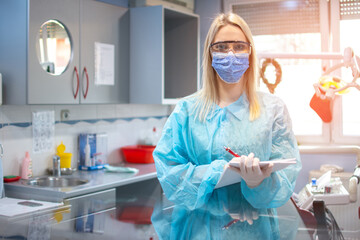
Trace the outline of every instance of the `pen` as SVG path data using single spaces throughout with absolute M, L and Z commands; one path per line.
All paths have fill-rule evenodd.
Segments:
M 239 221 L 239 219 L 235 219 L 231 221 L 226 225 L 222 227 L 222 230 L 226 230 L 227 229 L 233 224 Z
M 223 148 L 235 157 L 241 157 L 239 155 L 231 150 L 230 147 L 223 146 L 225 147 Z

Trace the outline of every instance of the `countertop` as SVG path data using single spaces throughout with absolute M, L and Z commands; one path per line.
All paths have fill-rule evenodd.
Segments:
M 71 176 L 89 180 L 89 182 L 85 184 L 76 187 L 56 188 L 43 187 L 26 185 L 21 181 L 4 184 L 5 190 L 5 195 L 8 197 L 39 200 L 47 201 L 60 202 L 65 199 L 81 195 L 130 184 L 151 179 L 156 178 L 156 171 L 155 164 L 125 164 L 124 167 L 131 167 L 139 169 L 139 173 L 121 173 L 107 172 L 103 170 L 83 171 L 79 170 L 73 173 Z
M 65 209 L 59 209 L 65 220 L 56 221 L 52 212 L 40 215 L 21 218 L 10 221 L 0 222 L 0 236 L 19 236 L 26 239 L 34 226 L 45 226 L 44 224 L 34 221 L 35 217 L 49 216 L 52 220 L 46 226 L 49 231 L 49 239 L 133 239 L 171 239 L 171 237 L 197 239 L 238 239 L 240 235 L 245 239 L 313 239 L 315 233 L 321 234 L 322 239 L 329 239 L 328 234 L 338 234 L 336 228 L 328 229 L 321 225 L 316 225 L 317 218 L 311 212 L 303 210 L 299 211 L 294 203 L 290 200 L 280 207 L 274 208 L 254 208 L 244 196 L 238 183 L 214 190 L 207 203 L 196 208 L 191 207 L 191 202 L 172 203 L 158 189 L 160 185 L 150 187 L 145 183 L 156 179 L 156 170 L 154 164 L 127 164 L 126 167 L 134 167 L 139 169 L 138 174 L 116 173 L 108 173 L 103 170 L 91 171 L 77 171 L 74 176 L 91 180 L 87 184 L 72 188 L 45 188 L 26 186 L 18 182 L 6 184 L 6 194 L 23 194 L 28 200 L 31 195 L 37 199 L 45 197 L 49 199 L 61 201 L 65 199 L 73 198 L 70 213 Z M 356 211 L 358 203 L 351 203 L 354 205 L 343 205 L 339 210 L 346 215 L 346 222 L 342 222 L 343 217 L 334 209 L 333 213 L 335 217 L 345 239 L 359 239 L 359 226 Z M 100 202 L 92 196 L 84 201 L 76 202 L 77 196 L 123 186 L 124 191 L 116 191 L 116 199 L 104 198 Z M 92 218 L 105 224 L 99 225 L 93 224 L 93 228 L 100 231 L 88 232 L 75 230 L 84 222 L 89 222 Z M 110 201 L 116 201 L 114 207 L 98 209 L 95 215 L 91 211 L 82 212 L 92 206 L 98 206 L 99 202 L 106 206 Z M 317 214 L 321 222 L 332 221 L 328 223 L 334 226 L 335 220 L 326 215 Z M 354 219 L 353 223 L 348 223 L 349 216 Z M 136 188 L 128 184 L 138 183 Z

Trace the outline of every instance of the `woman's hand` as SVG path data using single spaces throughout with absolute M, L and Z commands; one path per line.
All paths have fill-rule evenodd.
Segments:
M 269 177 L 272 171 L 273 165 L 273 163 L 271 163 L 265 168 L 264 169 L 260 168 L 259 164 L 259 160 L 258 158 L 254 158 L 254 154 L 250 153 L 248 156 L 244 156 L 244 155 L 238 158 L 234 158 L 237 160 L 234 162 L 238 163 L 238 167 L 235 167 L 230 165 L 229 167 L 233 170 L 239 173 L 249 187 L 252 188 L 257 187 L 265 178 Z
M 225 206 L 224 207 L 225 212 L 229 214 L 232 219 L 228 224 L 223 227 L 223 229 L 227 229 L 228 228 L 233 224 L 239 221 L 242 222 L 246 222 L 250 225 L 252 225 L 254 221 L 258 219 L 259 217 L 259 210 L 250 205 L 244 198 L 243 200 L 239 201 L 237 201 L 235 205 Z M 231 207 L 230 209 L 227 207 Z
M 237 220 L 241 222 L 245 222 L 245 221 L 250 225 L 252 225 L 254 220 L 256 220 L 260 217 L 259 216 L 258 210 L 250 207 L 243 210 L 244 211 L 239 211 L 239 213 L 230 213 L 230 216 L 235 220 Z

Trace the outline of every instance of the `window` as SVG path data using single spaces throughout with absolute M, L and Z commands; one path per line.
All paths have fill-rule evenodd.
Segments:
M 332 31 L 339 33 L 337 37 L 334 37 L 333 44 L 333 48 L 339 48 L 341 52 L 347 47 L 351 47 L 356 55 L 360 57 L 360 38 L 359 34 L 354 34 L 355 29 L 358 29 L 360 25 L 360 0 L 339 0 L 337 1 L 331 1 L 331 8 L 338 10 L 331 17 L 333 23 Z M 348 93 L 343 95 L 339 104 L 336 121 L 337 127 L 334 127 L 334 142 L 339 143 L 356 144 L 360 144 L 360 112 L 358 109 L 357 105 L 360 101 L 360 91 L 354 88 L 350 88 Z M 350 69 L 342 68 L 341 75 L 342 79 L 347 82 L 351 82 L 353 79 Z M 357 83 L 360 84 L 360 79 L 357 79 Z
M 293 124 L 293 129 L 296 135 L 313 135 L 322 136 L 322 122 L 316 114 L 310 107 L 309 103 L 314 93 L 313 84 L 321 74 L 321 60 L 305 59 L 274 59 L 280 64 L 282 73 L 282 80 L 275 90 L 275 94 L 282 98 L 285 101 L 291 116 Z M 300 34 L 265 35 L 254 36 L 255 46 L 258 52 L 281 52 L 283 53 L 288 52 L 292 53 L 297 52 L 304 52 L 309 51 L 316 52 L 320 52 L 320 34 L 314 33 L 304 33 Z M 276 74 L 273 66 L 269 65 L 266 69 L 265 76 L 269 82 L 274 83 Z M 260 90 L 264 92 L 269 92 L 264 82 L 260 78 Z M 263 59 L 260 62 L 260 68 L 262 67 Z
M 354 29 L 358 29 L 360 25 L 360 0 L 341 1 L 313 0 L 304 1 L 298 0 L 288 1 L 274 0 L 270 1 L 224 0 L 224 12 L 232 11 L 242 16 L 249 25 L 252 31 L 257 52 L 259 57 L 279 53 L 289 53 L 295 55 L 300 54 L 327 52 L 334 52 L 342 54 L 346 46 L 351 46 L 359 56 L 360 50 L 355 48 L 359 46 L 360 38 L 354 35 Z M 322 68 L 334 65 L 338 60 L 310 57 L 279 57 L 274 59 L 280 64 L 282 72 L 282 80 L 275 90 L 275 94 L 282 98 L 286 103 L 292 119 L 294 132 L 299 142 L 304 143 L 327 143 L 331 142 L 342 143 L 354 143 L 354 140 L 360 140 L 360 112 L 354 109 L 360 101 L 360 91 L 353 89 L 348 93 L 336 98 L 334 105 L 333 120 L 330 124 L 323 123 L 319 117 L 309 105 L 311 99 L 315 92 L 313 86 L 319 79 L 322 73 Z M 265 75 L 269 82 L 275 82 L 275 69 L 269 65 L 266 69 Z M 343 80 L 350 81 L 346 74 L 351 74 L 350 69 L 345 69 L 341 72 Z M 269 92 L 265 84 L 260 78 L 260 90 Z
M 360 136 L 360 112 L 356 103 L 360 103 L 360 92 L 356 89 L 352 88 L 347 94 L 342 97 L 343 125 L 343 136 Z M 344 49 L 349 46 L 353 47 L 354 52 L 360 55 L 360 39 L 359 34 L 354 34 L 354 30 L 360 28 L 360 19 L 346 19 L 340 21 L 340 48 Z M 343 79 L 348 82 L 352 81 L 353 77 L 352 78 L 351 70 L 344 68 L 341 74 Z M 358 11 L 360 16 L 360 0 L 358 3 Z

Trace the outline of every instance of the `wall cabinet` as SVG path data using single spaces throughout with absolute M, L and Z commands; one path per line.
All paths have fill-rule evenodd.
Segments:
M 128 62 L 129 52 L 128 48 L 129 40 L 129 18 L 128 9 L 93 0 L 5 0 L 0 2 L 0 29 L 3 34 L 0 41 L 0 71 L 3 75 L 4 93 L 4 104 L 70 104 L 89 103 L 93 104 L 108 103 L 127 103 L 129 98 L 129 67 Z M 71 43 L 71 54 L 70 61 L 63 73 L 56 75 L 46 72 L 40 64 L 38 51 L 39 31 L 44 22 L 55 19 L 65 26 L 69 34 L 69 39 Z M 95 42 L 109 45 L 114 47 L 114 73 L 114 81 L 109 85 L 95 84 Z
M 130 102 L 144 104 L 144 103 L 155 104 L 172 104 L 176 103 L 178 99 L 191 94 L 197 91 L 199 87 L 199 19 L 198 15 L 178 11 L 161 6 L 130 8 Z

